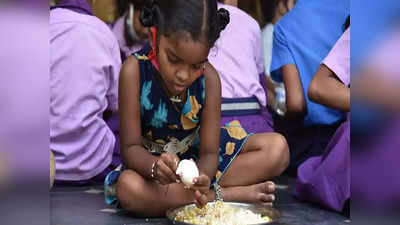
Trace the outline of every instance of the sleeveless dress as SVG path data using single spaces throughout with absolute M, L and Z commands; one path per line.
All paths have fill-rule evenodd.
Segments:
M 134 54 L 139 61 L 140 75 L 140 87 L 141 129 L 143 138 L 158 144 L 164 145 L 172 141 L 181 141 L 188 136 L 196 132 L 192 144 L 176 155 L 181 159 L 193 159 L 197 162 L 200 146 L 200 134 L 196 131 L 200 125 L 202 109 L 205 99 L 205 80 L 204 75 L 200 76 L 187 90 L 187 101 L 181 104 L 174 104 L 169 98 L 162 86 L 158 72 L 152 63 L 148 56 L 152 48 L 148 45 L 141 50 Z M 218 168 L 217 172 L 211 183 L 212 185 L 220 179 L 235 158 L 239 153 L 247 139 L 250 135 L 243 129 L 238 121 L 232 121 L 221 128 L 220 135 L 219 157 Z M 107 204 L 118 204 L 113 187 L 116 183 L 121 172 L 124 168 L 122 164 L 122 169 L 110 172 L 105 179 L 105 196 Z

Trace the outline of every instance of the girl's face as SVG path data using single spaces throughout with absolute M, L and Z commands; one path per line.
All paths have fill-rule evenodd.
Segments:
M 162 35 L 159 37 L 157 53 L 157 58 L 161 76 L 168 91 L 173 95 L 177 95 L 181 94 L 198 78 L 202 75 L 204 66 L 208 59 L 207 59 L 210 49 L 207 43 L 202 41 L 193 41 L 188 34 L 184 35 L 173 35 L 169 37 Z

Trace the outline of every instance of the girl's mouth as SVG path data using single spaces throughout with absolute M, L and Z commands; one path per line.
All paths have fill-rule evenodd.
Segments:
M 186 88 L 186 86 L 177 84 L 174 84 L 174 88 L 177 93 L 179 94 L 183 92 Z

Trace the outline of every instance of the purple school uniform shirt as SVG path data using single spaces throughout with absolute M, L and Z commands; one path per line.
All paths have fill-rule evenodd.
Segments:
M 56 164 L 56 180 L 84 180 L 92 178 L 104 170 L 111 162 L 115 141 L 115 137 L 102 118 L 103 112 L 107 109 L 117 111 L 117 96 L 119 73 L 121 65 L 120 53 L 117 41 L 107 25 L 94 16 L 84 14 L 62 8 L 50 10 L 50 147 L 54 152 Z
M 253 18 L 241 10 L 235 7 L 218 3 L 218 8 L 224 8 L 228 10 L 230 14 L 230 22 L 225 29 L 221 32 L 220 37 L 217 41 L 214 48 L 210 50 L 209 61 L 215 68 L 220 76 L 222 87 L 222 98 L 240 98 L 256 96 L 261 105 L 266 106 L 266 93 L 261 85 L 259 75 L 264 73 L 264 65 L 262 41 L 262 33 L 259 25 Z
M 349 27 L 336 43 L 332 49 L 324 60 L 323 63 L 324 64 L 333 71 L 340 80 L 347 86 L 350 84 L 350 29 Z

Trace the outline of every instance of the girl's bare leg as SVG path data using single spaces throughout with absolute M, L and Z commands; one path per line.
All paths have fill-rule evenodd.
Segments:
M 279 175 L 287 167 L 289 159 L 289 154 L 287 144 L 284 138 L 278 134 L 270 133 L 252 135 L 247 141 L 241 153 L 237 157 L 218 183 L 223 187 L 222 192 L 225 201 L 243 202 L 269 204 L 274 200 L 274 184 L 271 182 L 265 182 L 266 180 Z M 195 198 L 194 193 L 190 190 L 185 190 L 182 184 L 161 185 L 151 180 L 145 179 L 133 170 L 125 170 L 118 179 L 117 188 L 117 197 L 122 207 L 127 210 L 140 216 L 151 217 L 165 216 L 166 210 L 183 205 L 192 203 Z M 215 201 L 215 192 L 211 189 L 207 196 L 208 201 Z
M 133 170 L 125 170 L 120 176 L 116 187 L 117 197 L 122 207 L 127 210 L 140 216 L 149 217 L 165 216 L 165 212 L 167 209 L 187 204 L 192 203 L 195 197 L 193 192 L 189 190 L 185 190 L 183 184 L 178 184 L 162 185 L 155 182 L 155 181 L 146 179 Z
M 128 211 L 142 217 L 156 217 L 165 216 L 166 210 L 183 205 L 192 203 L 194 199 L 194 194 L 192 191 L 184 189 L 182 184 L 177 184 L 163 185 L 158 184 L 153 181 L 145 179 L 133 170 L 127 170 L 123 172 L 118 180 L 117 187 L 117 197 L 122 207 Z M 269 187 L 268 182 L 253 185 L 224 188 L 222 193 L 225 201 L 260 203 L 268 204 L 274 200 L 272 194 L 274 190 Z M 215 201 L 215 192 L 211 189 L 207 196 L 208 201 Z
M 262 182 L 257 184 L 244 186 L 238 186 L 232 187 L 222 188 L 222 195 L 225 201 L 239 202 L 252 203 L 256 203 L 266 205 L 272 205 L 272 203 L 275 199 L 274 190 L 275 192 L 275 186 L 273 182 L 267 181 L 269 182 Z M 211 193 L 214 194 L 214 192 Z M 212 197 L 214 196 L 209 196 Z
M 219 184 L 224 187 L 245 186 L 260 183 L 280 175 L 287 167 L 289 163 L 289 152 L 288 145 L 285 138 L 281 135 L 276 133 L 264 133 L 260 134 L 257 134 L 250 136 L 244 145 L 242 150 L 221 178 Z

